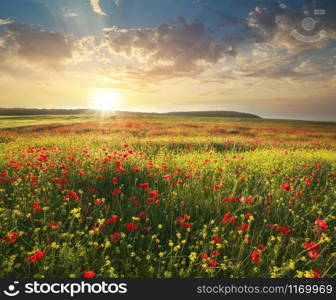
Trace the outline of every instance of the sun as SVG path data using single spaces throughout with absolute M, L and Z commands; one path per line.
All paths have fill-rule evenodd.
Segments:
M 104 111 L 115 111 L 119 109 L 121 104 L 121 97 L 119 93 L 113 90 L 101 89 L 99 89 L 94 93 L 92 101 L 93 101 L 93 107 L 95 110 Z

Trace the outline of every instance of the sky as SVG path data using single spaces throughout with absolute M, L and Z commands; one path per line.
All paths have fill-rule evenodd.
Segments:
M 336 121 L 336 0 L 71 0 L 0 0 L 0 107 L 53 108 L 84 108 L 155 112 L 208 110 L 229 110 L 253 113 L 268 118 Z

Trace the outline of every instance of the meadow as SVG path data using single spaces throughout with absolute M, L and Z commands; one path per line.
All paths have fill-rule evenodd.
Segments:
M 194 278 L 199 277 L 255 278 L 296 277 L 336 277 L 336 200 L 336 123 L 326 123 L 256 119 L 241 119 L 146 115 L 128 116 L 44 116 L 0 117 L 0 277 L 33 277 L 37 278 L 96 277 Z

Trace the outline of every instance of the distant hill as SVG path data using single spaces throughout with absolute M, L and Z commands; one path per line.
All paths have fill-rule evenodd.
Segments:
M 0 115 L 52 115 L 68 115 L 77 114 L 94 113 L 94 111 L 93 110 L 81 109 L 47 109 L 27 108 L 0 108 Z
M 253 114 L 231 111 L 180 111 L 164 113 L 153 113 L 137 112 L 119 111 L 114 112 L 118 115 L 126 116 L 129 115 L 157 115 L 180 116 L 188 116 L 211 117 L 238 118 L 261 118 L 258 116 Z M 83 109 L 48 109 L 26 108 L 0 108 L 0 115 L 7 116 L 13 116 L 36 115 L 65 115 L 88 114 L 97 114 L 97 110 Z
M 230 111 L 187 111 L 183 112 L 171 112 L 167 113 L 168 115 L 185 116 L 191 116 L 210 117 L 217 117 L 236 118 L 260 118 L 262 117 L 253 114 L 240 112 Z

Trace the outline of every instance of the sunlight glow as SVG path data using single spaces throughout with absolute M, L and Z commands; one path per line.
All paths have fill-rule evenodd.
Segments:
M 102 89 L 100 89 L 94 93 L 93 98 L 93 107 L 95 110 L 106 111 L 115 111 L 119 109 L 121 104 L 121 97 L 119 93 L 114 90 Z

